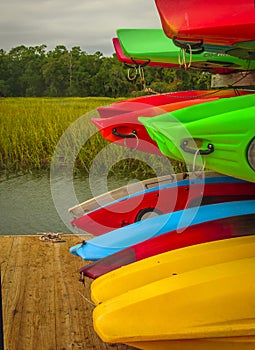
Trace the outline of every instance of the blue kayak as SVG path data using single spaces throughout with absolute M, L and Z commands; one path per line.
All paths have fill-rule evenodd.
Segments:
M 209 221 L 240 215 L 253 214 L 255 213 L 255 200 L 245 200 L 241 201 L 236 201 L 213 204 L 190 208 L 161 215 L 120 228 L 74 246 L 70 248 L 70 253 L 78 256 L 85 260 L 94 261 L 105 257 L 117 252 L 130 246 L 144 241 L 168 232 L 175 230 L 182 232 L 191 225 L 194 225 Z

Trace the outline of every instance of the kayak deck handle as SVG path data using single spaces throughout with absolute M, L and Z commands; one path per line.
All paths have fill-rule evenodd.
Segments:
M 133 130 L 131 133 L 127 134 L 123 134 L 118 132 L 116 128 L 113 128 L 112 130 L 112 134 L 118 137 L 125 138 L 135 138 L 137 137 L 137 133 L 136 130 Z
M 178 47 L 185 50 L 185 51 L 189 53 L 191 49 L 192 53 L 193 54 L 200 54 L 204 52 L 203 42 L 202 38 L 199 42 L 187 42 L 183 40 L 179 39 L 179 41 L 176 36 L 174 37 L 173 38 L 173 43 Z
M 210 153 L 214 152 L 214 148 L 213 144 L 210 144 L 210 143 L 207 145 L 208 149 L 202 150 L 203 149 L 198 150 L 187 147 L 188 143 L 188 141 L 184 140 L 181 145 L 182 150 L 183 150 L 188 153 L 194 154 L 207 155 L 212 154 Z
M 150 59 L 142 60 L 143 63 L 138 63 L 135 59 L 131 57 L 132 58 L 130 58 L 133 63 L 133 65 L 129 64 L 125 62 L 124 65 L 128 68 L 132 68 L 130 69 L 135 68 L 144 67 L 148 65 L 151 61 Z

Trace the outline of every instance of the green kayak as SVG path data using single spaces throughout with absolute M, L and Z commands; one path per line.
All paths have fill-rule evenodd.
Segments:
M 251 61 L 242 59 L 219 52 L 206 52 L 206 51 L 199 53 L 199 51 L 195 54 L 186 52 L 186 54 L 180 56 L 180 49 L 174 44 L 172 40 L 167 37 L 162 29 L 117 29 L 117 35 L 122 49 L 125 56 L 140 60 L 144 60 L 161 62 L 173 64 L 179 64 L 181 59 L 182 63 L 193 68 L 205 69 L 212 68 L 228 68 L 232 70 L 255 70 L 255 60 Z
M 164 114 L 153 118 L 139 117 L 139 121 L 144 124 L 151 138 L 156 141 L 161 152 L 171 158 L 185 161 L 187 165 L 196 163 L 200 166 L 205 163 L 206 168 L 231 176 L 255 183 L 255 95 L 242 96 L 219 100 L 185 108 L 180 110 Z

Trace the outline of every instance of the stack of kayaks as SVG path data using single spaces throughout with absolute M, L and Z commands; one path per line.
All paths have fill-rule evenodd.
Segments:
M 75 255 L 79 256 L 85 260 L 97 260 L 103 258 L 133 245 L 169 232 L 176 231 L 181 235 L 190 225 L 196 225 L 211 221 L 219 220 L 244 214 L 244 215 L 255 214 L 255 200 L 244 200 L 240 201 L 224 202 L 193 207 L 176 211 L 158 216 L 126 226 L 117 229 L 96 237 L 72 247 L 70 251 Z M 221 232 L 215 232 L 215 237 L 220 236 Z
M 156 349 L 195 350 L 215 349 L 219 350 L 244 349 L 253 350 L 255 342 L 255 306 L 253 300 L 255 286 L 253 278 L 255 267 L 254 247 L 255 235 L 207 243 L 185 248 L 170 252 L 135 263 L 112 272 L 101 277 L 91 285 L 91 294 L 96 306 L 93 313 L 94 328 L 98 335 L 106 342 L 123 343 L 142 349 Z
M 179 59 L 180 49 L 175 44 L 174 42 L 167 37 L 162 29 L 117 29 L 117 35 L 123 52 L 125 56 L 135 59 L 153 62 L 159 62 L 178 65 L 180 58 Z M 240 71 L 255 70 L 255 60 L 247 60 L 247 57 L 241 58 L 231 55 L 226 52 L 218 51 L 206 51 L 207 47 L 204 50 L 191 51 L 187 50 L 185 52 L 185 59 L 184 64 L 188 64 L 189 68 L 198 69 L 198 68 L 213 73 L 222 73 L 221 69 L 227 69 L 225 72 Z
M 86 265 L 80 269 L 80 273 L 84 279 L 85 276 L 95 279 L 108 272 L 129 264 L 164 252 L 173 250 L 188 246 L 227 238 L 236 237 L 249 234 L 255 234 L 255 227 L 254 229 L 255 218 L 255 214 L 242 214 L 238 211 L 237 216 L 232 211 L 230 217 L 228 216 L 221 218 L 216 218 L 213 216 L 208 216 L 205 222 L 197 224 L 191 224 L 181 232 L 177 230 L 167 232 L 128 247 L 117 252 L 109 255 L 94 262 Z M 209 206 L 209 210 L 216 208 Z M 82 257 L 86 257 L 85 253 Z
M 91 119 L 105 139 L 115 144 L 183 162 L 190 171 L 182 174 L 173 174 L 147 180 L 106 193 L 70 208 L 69 212 L 73 215 L 72 226 L 96 236 L 70 248 L 70 252 L 87 263 L 79 271 L 82 281 L 86 278 L 93 279 L 91 286 L 91 298 L 95 306 L 93 313 L 94 329 L 103 341 L 111 343 L 123 343 L 139 349 L 158 350 L 251 350 L 255 348 L 255 305 L 254 300 L 255 285 L 253 277 L 255 272 L 255 92 L 248 89 L 237 90 L 228 88 L 220 90 L 183 91 L 139 97 L 118 102 L 106 107 L 98 108 L 99 118 Z M 157 66 L 167 69 L 197 69 L 203 72 L 224 74 L 255 71 L 255 9 L 253 0 L 204 2 L 200 0 L 155 0 L 162 24 L 162 29 L 119 29 L 113 43 L 118 59 L 129 66 Z
M 236 96 L 235 90 L 222 90 L 216 91 L 210 90 L 208 91 L 203 90 L 199 91 L 186 91 L 171 93 L 163 95 L 155 95 L 151 98 L 135 99 L 126 103 L 124 102 L 119 102 L 109 107 L 101 108 L 99 111 L 101 118 L 93 118 L 92 121 L 97 127 L 104 138 L 109 141 L 119 145 L 155 154 L 164 154 L 157 145 L 156 139 L 151 137 L 150 132 L 144 127 L 143 122 L 137 117 L 144 116 L 151 118 L 154 122 L 156 115 L 161 115 L 167 112 L 171 113 L 177 111 L 187 110 L 188 117 L 183 120 L 188 121 L 196 118 L 196 115 L 191 115 L 187 107 L 203 104 L 202 111 L 207 110 L 208 102 L 219 100 L 223 100 L 222 104 L 232 106 L 233 99 L 228 102 L 227 98 Z M 248 90 L 239 91 L 240 96 L 253 95 L 253 91 Z M 148 106 L 149 103 L 161 103 L 157 105 Z M 210 114 L 214 114 L 214 110 L 210 110 Z M 239 104 L 236 101 L 235 105 Z M 106 115 L 105 118 L 101 116 Z

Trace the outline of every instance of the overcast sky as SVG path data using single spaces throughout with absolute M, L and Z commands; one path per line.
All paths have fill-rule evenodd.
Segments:
M 16 47 L 20 45 L 31 46 L 45 44 L 49 50 L 54 49 L 56 45 L 64 45 L 69 49 L 75 46 L 80 46 L 82 50 L 88 53 L 93 53 L 99 51 L 106 55 L 111 55 L 114 51 L 112 43 L 112 39 L 116 34 L 116 29 L 121 28 L 161 28 L 159 17 L 154 0 L 72 0 L 0 0 L 0 48 L 8 52 L 12 48 Z

